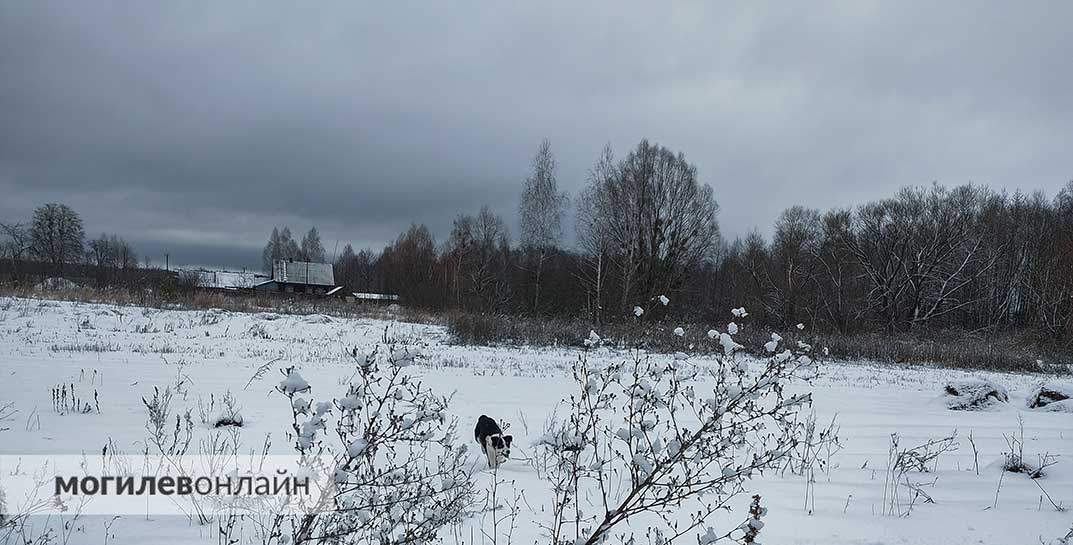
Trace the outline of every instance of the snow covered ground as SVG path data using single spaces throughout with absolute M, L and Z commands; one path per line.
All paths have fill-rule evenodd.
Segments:
M 283 367 L 295 365 L 320 398 L 340 397 L 353 370 L 352 350 L 368 351 L 386 335 L 403 344 L 424 345 L 427 358 L 412 370 L 441 394 L 455 393 L 449 410 L 460 419 L 463 437 L 482 413 L 510 423 L 517 448 L 499 472 L 501 497 L 511 496 L 511 486 L 525 495 L 511 541 L 519 543 L 547 542 L 537 523 L 547 519 L 549 491 L 526 460 L 545 422 L 574 387 L 569 371 L 578 349 L 479 348 L 448 345 L 442 327 L 334 317 L 231 313 L 219 311 L 175 311 L 21 299 L 0 298 L 0 407 L 12 402 L 14 413 L 0 424 L 0 456 L 99 453 L 108 442 L 132 454 L 144 449 L 146 412 L 141 398 L 151 396 L 154 386 L 180 385 L 179 407 L 192 407 L 231 392 L 241 408 L 243 445 L 258 449 L 270 435 L 273 453 L 292 453 L 285 435 L 291 414 L 285 397 L 273 391 Z M 864 364 L 826 364 L 812 387 L 818 423 L 836 420 L 843 449 L 833 455 L 830 472 L 819 471 L 806 509 L 806 479 L 790 474 L 769 473 L 749 483 L 768 509 L 760 541 L 783 544 L 1006 544 L 1047 542 L 1067 533 L 1073 520 L 1073 511 L 1058 512 L 1042 494 L 1041 485 L 1056 503 L 1073 509 L 1073 414 L 1026 409 L 1025 400 L 1041 377 L 992 373 L 971 373 L 1006 386 L 1010 402 L 986 411 L 948 411 L 942 396 L 945 382 L 971 376 L 955 370 L 879 366 Z M 892 434 L 898 433 L 902 447 L 955 433 L 958 450 L 939 457 L 935 470 L 919 479 L 935 483 L 925 489 L 935 503 L 919 503 L 907 517 L 883 515 L 884 473 Z M 217 543 L 215 526 L 200 526 L 180 516 L 150 517 L 127 516 L 114 520 L 110 517 L 80 517 L 73 525 L 68 543 Z M 1009 435 L 1020 434 L 1018 417 L 1022 417 L 1026 460 L 1048 453 L 1059 457 L 1039 481 L 1000 470 Z M 73 383 L 79 398 L 95 404 L 90 413 L 58 412 L 53 408 L 52 388 Z M 446 542 L 489 543 L 479 530 L 489 516 L 478 511 L 464 525 L 445 536 Z M 740 509 L 715 519 L 716 526 L 734 526 L 747 515 Z M 590 358 L 594 363 L 626 356 L 603 350 Z M 489 485 L 491 473 L 478 472 L 478 491 Z M 979 475 L 975 468 L 969 433 L 978 449 Z M 251 378 L 269 361 L 272 368 L 260 378 Z M 697 356 L 690 361 L 702 367 L 707 359 Z

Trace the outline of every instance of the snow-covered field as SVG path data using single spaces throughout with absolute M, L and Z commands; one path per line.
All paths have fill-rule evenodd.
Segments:
M 15 413 L 0 422 L 0 455 L 99 453 L 109 441 L 122 451 L 141 452 L 146 440 L 146 410 L 141 398 L 151 396 L 154 387 L 179 386 L 178 406 L 194 408 L 229 391 L 241 406 L 243 445 L 258 449 L 270 435 L 273 453 L 292 453 L 286 434 L 291 416 L 287 400 L 273 389 L 281 377 L 279 369 L 294 365 L 312 386 L 314 397 L 341 396 L 354 369 L 353 349 L 368 351 L 386 335 L 403 344 L 422 345 L 427 357 L 411 369 L 439 393 L 454 394 L 450 408 L 466 436 L 480 414 L 509 422 L 517 445 L 510 461 L 499 470 L 501 497 L 512 496 L 511 486 L 523 494 L 513 543 L 547 542 L 537 523 L 546 519 L 550 493 L 526 459 L 549 416 L 575 387 L 569 371 L 579 349 L 478 348 L 448 345 L 442 327 L 333 317 L 162 310 L 22 299 L 0 299 L 0 407 L 12 402 Z M 1073 414 L 1025 409 L 1025 397 L 1042 377 L 991 373 L 971 374 L 1000 383 L 1009 390 L 1009 403 L 984 411 L 949 411 L 942 398 L 944 383 L 970 375 L 953 370 L 828 363 L 811 386 L 818 423 L 826 424 L 836 417 L 842 448 L 832 456 L 830 472 L 818 471 L 806 509 L 806 479 L 787 473 L 769 473 L 748 483 L 768 508 L 760 541 L 771 544 L 960 544 L 1025 544 L 1047 542 L 1067 533 L 1073 520 L 1073 512 L 1056 510 L 1040 489 L 1062 506 L 1073 507 Z M 955 433 L 958 450 L 940 456 L 933 471 L 916 480 L 935 483 L 924 489 L 935 503 L 917 503 L 908 516 L 883 515 L 884 475 L 892 434 L 898 434 L 903 448 Z M 181 516 L 79 517 L 68 543 L 217 543 L 217 528 L 197 525 Z M 1024 452 L 1028 461 L 1046 453 L 1059 458 L 1039 480 L 1000 470 L 1008 436 L 1020 435 L 1019 417 L 1023 418 Z M 78 397 L 94 405 L 89 413 L 56 411 L 51 390 L 61 384 L 74 384 Z M 489 517 L 477 510 L 464 527 L 453 529 L 445 541 L 490 542 L 479 530 Z M 747 515 L 742 509 L 716 516 L 715 526 L 734 526 Z M 627 357 L 621 353 L 600 350 L 589 358 L 593 364 Z M 488 486 L 492 476 L 487 470 L 477 473 L 479 491 Z M 269 361 L 272 368 L 259 379 L 253 375 Z M 979 452 L 977 474 L 969 433 Z M 690 362 L 703 367 L 707 358 L 695 355 Z

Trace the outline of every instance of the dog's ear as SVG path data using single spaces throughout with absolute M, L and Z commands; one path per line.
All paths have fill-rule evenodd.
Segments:
M 512 441 L 512 435 L 506 435 L 502 437 L 505 442 L 506 447 L 510 448 Z

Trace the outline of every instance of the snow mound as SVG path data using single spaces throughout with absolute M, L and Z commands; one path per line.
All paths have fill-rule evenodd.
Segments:
M 950 381 L 944 388 L 947 406 L 951 410 L 983 410 L 999 404 L 1008 402 L 1008 394 L 1006 388 L 987 380 L 976 378 L 966 378 Z
M 292 395 L 296 393 L 303 392 L 310 390 L 310 385 L 298 372 L 293 369 L 289 369 L 285 379 L 280 382 L 279 386 L 279 390 L 286 395 Z
M 1040 382 L 1032 391 L 1029 395 L 1026 401 L 1026 405 L 1030 408 L 1058 412 L 1073 412 L 1073 385 L 1058 383 L 1044 383 Z
M 332 322 L 332 318 L 326 315 L 320 314 L 312 314 L 304 317 L 303 321 L 308 324 L 327 324 Z

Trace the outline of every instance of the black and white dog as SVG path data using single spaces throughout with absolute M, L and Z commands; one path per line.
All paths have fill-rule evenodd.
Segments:
M 475 428 L 475 438 L 488 460 L 489 467 L 495 469 L 509 458 L 512 439 L 512 435 L 504 435 L 500 427 L 495 420 L 485 415 L 480 415 Z

